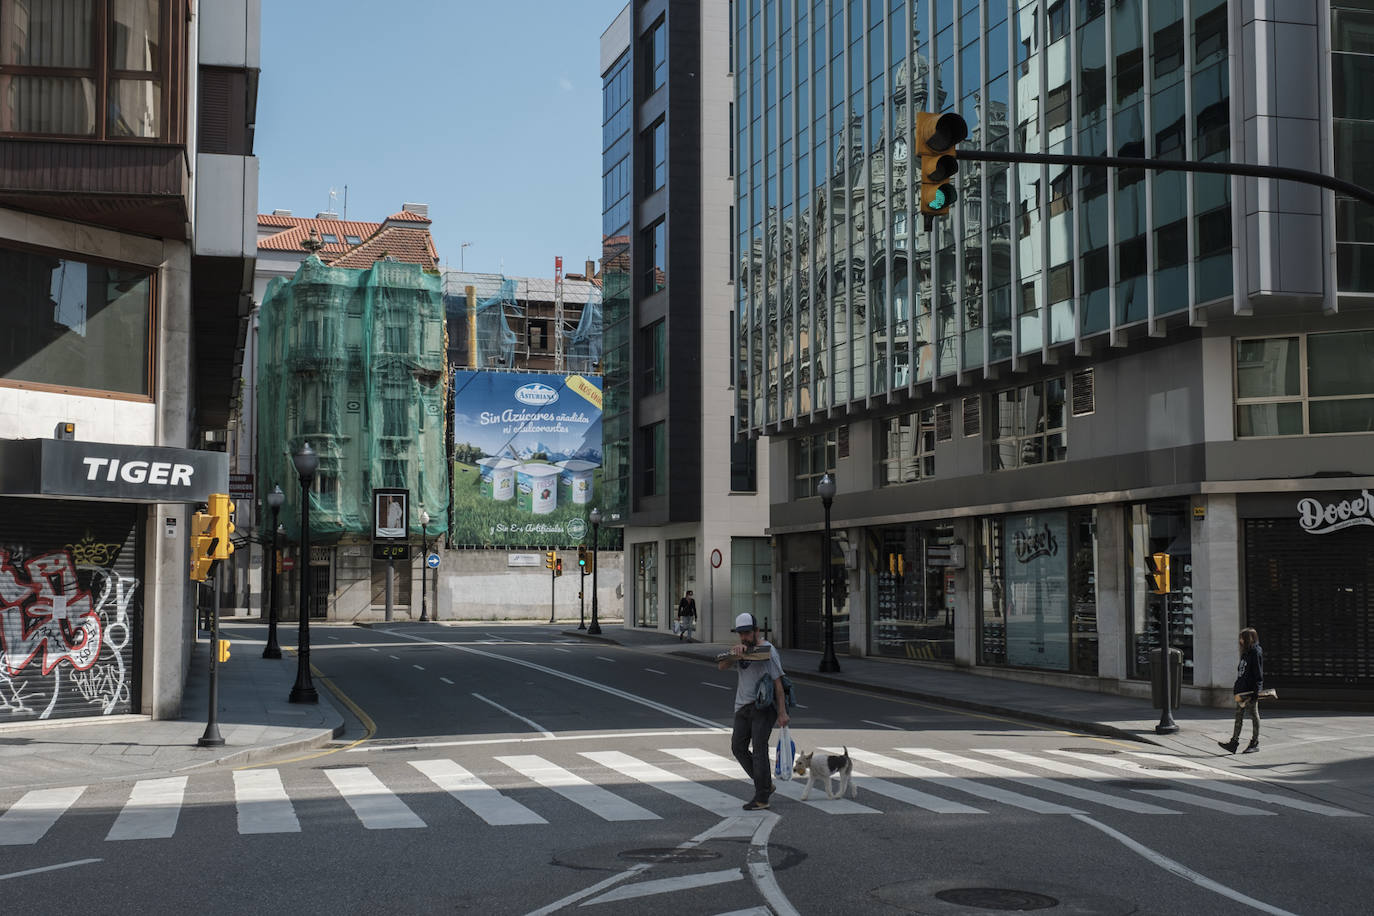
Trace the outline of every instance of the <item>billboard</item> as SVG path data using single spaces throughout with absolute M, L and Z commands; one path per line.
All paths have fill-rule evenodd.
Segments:
M 454 374 L 453 526 L 451 536 L 454 546 L 521 547 L 569 547 L 583 543 L 589 531 L 588 514 L 595 504 L 601 481 L 602 447 L 602 379 L 592 376 L 457 369 Z

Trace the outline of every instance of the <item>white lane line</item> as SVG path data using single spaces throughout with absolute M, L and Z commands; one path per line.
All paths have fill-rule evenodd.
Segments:
M 326 775 L 354 811 L 366 829 L 397 829 L 426 827 L 425 823 L 381 782 L 367 767 L 349 767 L 326 770 Z
M 327 634 L 327 638 L 332 640 L 336 640 L 336 642 L 339 638 L 338 636 L 330 634 Z
M 187 777 L 170 777 L 160 779 L 140 780 L 133 787 L 129 801 L 123 807 L 116 821 L 106 836 L 107 841 L 168 838 L 174 836 L 187 782 Z
M 367 745 L 344 749 L 343 753 L 371 753 L 387 751 L 410 750 L 451 747 L 458 747 L 554 741 L 558 742 L 591 740 L 608 741 L 635 738 L 655 738 L 673 736 L 717 736 L 725 732 L 721 727 L 706 729 L 653 731 L 647 732 L 605 733 L 596 734 L 582 733 L 559 735 L 547 737 L 500 738 L 400 744 L 394 745 Z
M 571 650 L 555 646 L 556 647 L 551 647 L 556 651 L 570 654 Z
M 1174 789 L 1134 789 L 1138 793 L 1183 804 L 1189 804 L 1233 815 L 1244 816 L 1274 816 L 1276 812 L 1228 802 Z
M 400 660 L 398 656 L 393 655 L 389 655 L 389 658 L 393 660 Z
M 13 845 L 27 845 L 36 843 L 85 790 L 85 786 L 35 790 L 27 793 L 14 804 L 0 819 L 0 846 Z
M 650 668 L 646 668 L 643 670 L 653 673 L 661 675 L 665 675 L 668 673 L 657 669 Z
M 498 636 L 488 632 L 483 634 L 495 642 L 510 642 L 511 640 L 505 637 Z M 541 645 L 537 642 L 532 642 L 530 643 L 526 643 L 526 645 Z
M 919 779 L 924 779 L 937 786 L 1038 813 L 1049 814 L 1082 813 L 1076 809 L 1042 800 L 961 777 L 953 776 L 919 765 L 881 755 L 851 750 L 851 755 L 872 765 L 891 770 Z
M 550 738 L 554 737 L 554 734 L 535 722 L 525 717 L 518 714 L 496 702 L 474 692 L 472 696 L 521 721 L 528 725 L 545 737 Z
M 605 662 L 615 663 L 617 660 L 607 657 L 599 656 L 594 657 Z
M 427 639 L 400 632 L 381 630 L 385 634 L 415 642 L 480 656 L 524 667 L 607 693 L 621 699 L 648 707 L 666 715 L 700 727 L 723 733 L 730 731 L 709 720 L 683 712 L 669 705 L 656 702 L 629 692 L 532 662 L 466 646 Z
M 1216 792 L 1268 804 L 1283 806 L 1331 817 L 1366 817 L 1363 813 L 1261 791 L 1218 779 L 1202 778 L 1187 773 L 1188 783 Z M 1218 776 L 1232 776 L 1228 773 L 1173 756 L 1141 752 L 1131 752 L 1135 755 L 1162 762 L 1183 766 L 1201 773 Z
M 739 812 L 742 803 L 739 799 L 671 772 L 644 762 L 618 751 L 582 752 L 581 756 L 691 804 L 723 817 L 733 817 Z
M 274 769 L 233 771 L 234 789 L 239 835 L 250 835 L 285 833 L 299 833 L 301 828 L 293 807 L 284 789 L 278 770 Z
M 422 671 L 426 670 L 421 666 L 413 663 L 412 667 L 416 670 Z
M 640 882 L 620 887 L 585 902 L 582 906 L 677 892 L 743 880 L 744 876 L 740 868 Z
M 929 749 L 900 749 L 909 753 L 950 765 L 967 769 L 985 776 L 1009 781 L 1034 789 L 1050 792 L 1109 807 L 1141 814 L 1177 814 L 1181 812 L 1047 778 L 984 761 Z
M 665 752 L 687 762 L 727 777 L 733 777 L 747 782 L 751 780 L 736 760 L 695 748 L 664 748 Z M 876 814 L 880 812 L 846 798 L 832 799 L 813 793 L 813 797 L 802 803 L 830 814 L 841 815 L 864 814 Z M 777 781 L 776 794 L 799 802 L 805 785 L 796 781 Z
M 441 676 L 439 679 L 443 682 L 449 685 L 454 685 L 454 681 L 451 680 L 446 677 Z
M 771 831 L 780 819 L 775 815 L 769 815 L 763 819 L 751 838 L 747 861 L 751 877 L 755 885 L 777 916 L 801 916 L 780 889 L 771 867 L 768 852 L 768 844 Z
M 494 758 L 544 787 L 554 791 L 607 821 L 658 820 L 659 816 L 538 756 L 502 756 Z
M 99 858 L 88 858 L 46 866 L 34 868 L 8 874 L 0 875 L 0 880 L 4 880 L 23 877 L 87 864 L 91 864 L 103 861 Z
M 774 916 L 774 911 L 762 906 L 741 910 L 737 910 L 726 913 L 716 914 L 716 916 Z
M 722 685 L 710 682 L 699 682 L 703 685 L 717 689 L 728 690 L 726 691 L 736 689 L 726 685 Z
M 1083 814 L 1075 814 L 1074 818 L 1101 831 L 1161 868 L 1200 886 L 1258 910 L 1277 916 L 1297 916 L 1291 912 L 1268 904 L 1231 889 L 1188 868 L 1180 863 L 1149 848 L 1122 833 Z
M 545 819 L 520 803 L 503 795 L 454 761 L 445 759 L 409 760 L 412 766 L 490 825 L 499 826 L 548 823 Z
M 893 730 L 904 731 L 901 727 L 896 726 L 885 723 L 872 720 L 861 720 L 864 724 L 868 724 Z
M 377 647 L 369 647 L 370 651 L 376 652 L 380 652 L 380 649 Z

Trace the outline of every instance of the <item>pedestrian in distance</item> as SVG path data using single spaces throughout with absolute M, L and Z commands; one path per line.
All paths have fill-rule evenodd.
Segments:
M 678 609 L 678 627 L 680 642 L 685 636 L 690 642 L 694 632 L 697 615 L 697 611 L 692 589 L 688 589 L 679 602 Z
M 762 638 L 752 614 L 745 613 L 737 616 L 733 630 L 739 637 L 739 643 L 717 656 L 718 669 L 723 670 L 737 665 L 739 677 L 735 699 L 731 751 L 753 781 L 754 787 L 753 798 L 742 806 L 747 811 L 767 810 L 774 787 L 769 757 L 770 736 L 773 728 L 786 726 L 789 721 L 784 693 L 781 659 L 776 647 Z M 767 690 L 772 702 L 760 707 L 758 699 Z
M 1240 659 L 1238 665 L 1238 675 L 1233 688 L 1236 707 L 1233 734 L 1229 742 L 1217 742 L 1223 749 L 1232 754 L 1236 752 L 1245 717 L 1248 712 L 1252 725 L 1252 738 L 1243 753 L 1253 753 L 1258 751 L 1260 726 L 1259 709 L 1260 694 L 1263 689 L 1263 656 L 1257 632 L 1254 628 L 1247 627 L 1239 632 Z

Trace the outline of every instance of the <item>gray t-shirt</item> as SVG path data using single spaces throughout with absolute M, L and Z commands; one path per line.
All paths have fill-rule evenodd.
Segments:
M 737 664 L 739 676 L 734 708 L 736 712 L 747 705 L 752 705 L 755 701 L 759 682 L 765 678 L 771 681 L 783 675 L 780 656 L 775 646 L 766 641 L 761 641 L 758 647 L 767 647 L 770 651 L 770 658 L 765 661 L 751 661 L 740 659 Z

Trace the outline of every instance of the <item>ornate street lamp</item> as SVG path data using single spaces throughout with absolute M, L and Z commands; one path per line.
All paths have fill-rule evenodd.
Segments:
M 301 511 L 301 561 L 299 567 L 301 571 L 297 677 L 288 700 L 293 703 L 318 703 L 318 695 L 311 681 L 309 655 L 309 610 L 311 595 L 310 538 L 309 518 L 310 486 L 319 464 L 318 456 L 307 441 L 293 457 L 293 462 L 300 479 L 302 500 Z
M 598 594 L 597 589 L 598 559 L 597 554 L 599 542 L 599 526 L 602 516 L 599 508 L 593 507 L 590 512 L 589 517 L 592 527 L 593 574 L 592 572 L 593 584 L 592 609 L 591 622 L 586 632 L 591 635 L 597 635 L 602 632 L 598 621 Z
M 430 518 L 427 511 L 422 508 L 419 516 L 422 528 L 422 614 L 419 621 L 423 622 L 428 621 L 427 604 L 428 555 L 427 528 Z M 437 608 L 435 617 L 437 621 Z
M 267 495 L 266 500 L 271 512 L 271 547 L 269 555 L 269 592 L 268 596 L 269 622 L 267 641 L 262 657 L 269 659 L 278 659 L 282 657 L 277 635 L 277 595 L 278 581 L 276 565 L 278 554 L 278 535 L 280 528 L 278 517 L 286 497 L 279 485 L 274 485 L 273 491 Z
M 831 553 L 832 544 L 831 527 L 831 506 L 837 488 L 832 477 L 827 472 L 817 484 L 817 493 L 821 498 L 824 509 L 824 542 L 821 561 L 825 600 L 825 636 L 824 651 L 818 670 L 822 672 L 840 672 L 840 667 L 834 651 L 834 630 L 833 615 Z

